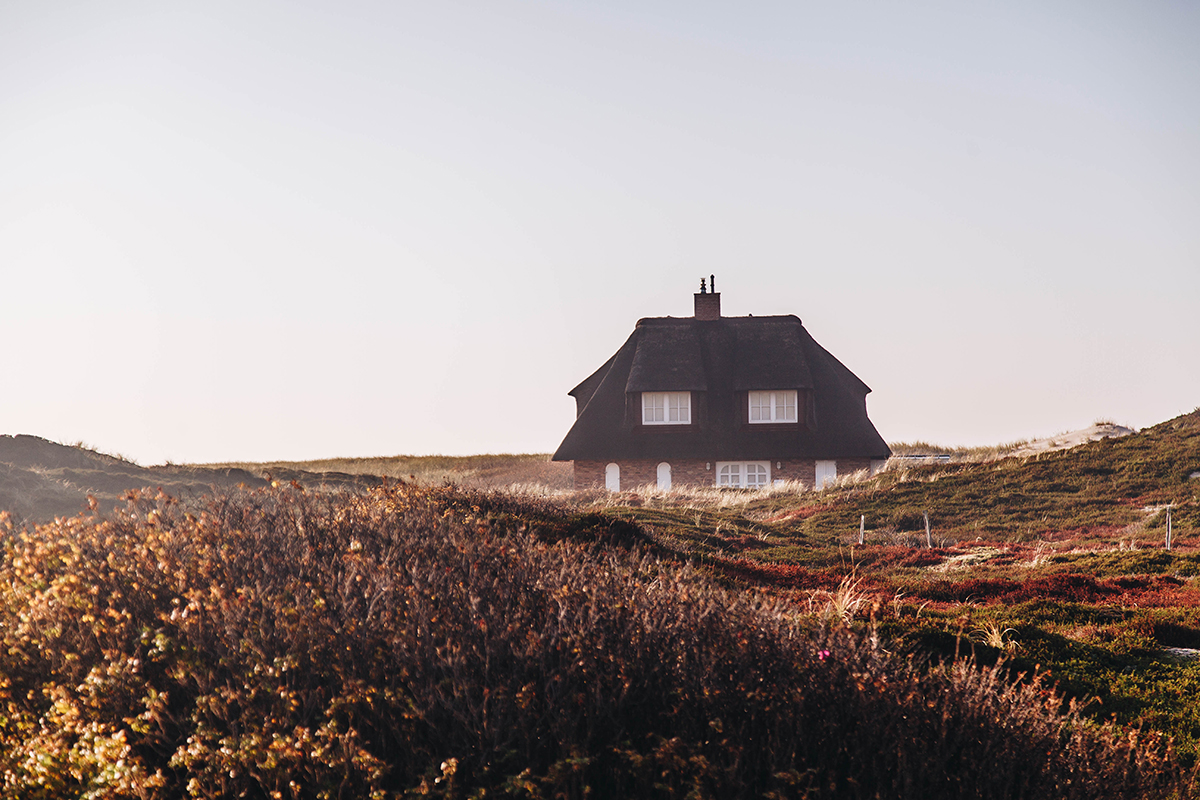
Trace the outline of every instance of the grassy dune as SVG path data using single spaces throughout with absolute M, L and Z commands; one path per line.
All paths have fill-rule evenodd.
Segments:
M 702 565 L 727 586 L 753 586 L 801 605 L 826 602 L 851 586 L 855 619 L 874 626 L 897 651 L 946 658 L 969 652 L 988 662 L 1003 657 L 1014 672 L 1039 670 L 1069 696 L 1084 702 L 1094 719 L 1148 726 L 1174 736 L 1185 762 L 1194 763 L 1200 741 L 1200 702 L 1200 622 L 1200 480 L 1189 477 L 1200 470 L 1200 410 L 1133 435 L 1030 457 L 892 469 L 874 478 L 846 477 L 836 488 L 820 492 L 642 492 L 592 498 L 594 509 L 644 528 L 659 550 Z M 1167 507 L 1172 513 L 1173 549 L 1165 550 Z
M 80 516 L 9 535 L 0 564 L 0 794 L 13 798 L 221 797 L 671 797 L 1094 798 L 1176 797 L 1191 785 L 1163 741 L 1091 723 L 1056 698 L 1040 678 L 1014 683 L 1003 668 L 979 668 L 964 659 L 939 665 L 897 656 L 857 617 L 854 587 L 815 604 L 714 582 L 711 573 L 669 553 L 648 528 L 605 513 L 507 494 L 397 484 L 348 494 L 267 488 L 183 504 L 164 496 L 135 496 L 118 516 Z
M 546 489 L 544 456 L 389 460 L 394 481 L 381 482 L 382 463 L 367 459 L 219 467 L 287 479 L 180 500 L 161 492 L 134 493 L 120 512 L 66 517 L 33 528 L 6 521 L 0 585 L 0 797 L 625 797 L 1194 797 L 1191 773 L 1200 740 L 1200 479 L 1200 410 L 1134 435 L 1037 455 L 896 468 L 875 477 L 844 475 L 832 489 L 575 492 Z M 468 489 L 470 481 L 506 483 L 505 491 Z M 1163 547 L 1169 508 L 1175 546 Z

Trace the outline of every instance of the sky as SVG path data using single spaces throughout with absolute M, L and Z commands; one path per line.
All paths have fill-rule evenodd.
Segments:
M 569 390 L 616 352 L 642 316 L 690 316 L 700 277 L 716 274 L 725 315 L 797 314 L 813 336 L 870 386 L 868 413 L 885 439 L 974 446 L 1051 435 L 1105 419 L 1144 428 L 1200 406 L 1200 4 L 1181 2 L 830 3 L 592 2 L 221 2 L 53 2 L 0 0 L 0 433 L 27 433 L 125 455 L 144 464 L 413 454 L 553 451 L 575 419 Z

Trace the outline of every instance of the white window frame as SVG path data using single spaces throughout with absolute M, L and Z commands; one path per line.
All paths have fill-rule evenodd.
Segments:
M 748 391 L 748 414 L 747 418 L 750 424 L 764 424 L 797 423 L 799 419 L 799 395 L 797 390 L 772 390 L 768 391 Z M 791 418 L 786 418 L 787 399 L 791 400 Z M 756 411 L 761 418 L 755 420 Z M 765 410 L 766 416 L 761 416 Z
M 691 425 L 690 392 L 642 392 L 642 425 Z
M 771 461 L 754 461 L 722 462 L 718 461 L 715 465 L 714 474 L 715 485 L 719 488 L 764 488 L 771 485 Z M 753 468 L 754 484 L 749 483 L 751 468 Z

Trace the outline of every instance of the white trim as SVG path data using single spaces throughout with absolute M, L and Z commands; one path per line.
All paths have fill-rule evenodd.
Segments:
M 690 392 L 642 392 L 642 425 L 687 425 L 691 423 L 690 402 Z
M 737 488 L 762 488 L 771 484 L 771 467 L 769 461 L 743 461 L 741 462 L 716 462 L 715 467 L 714 485 L 718 487 Z
M 793 423 L 798 422 L 798 390 L 772 390 L 770 391 L 748 391 L 748 420 L 750 424 Z

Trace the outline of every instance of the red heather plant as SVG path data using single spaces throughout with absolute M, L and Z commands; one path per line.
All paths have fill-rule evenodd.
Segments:
M 938 548 L 933 549 L 898 546 L 883 546 L 881 547 L 856 547 L 853 552 L 853 564 L 858 568 L 869 568 L 873 570 L 883 570 L 901 567 L 917 568 L 937 565 L 944 561 L 947 556 L 954 551 Z
M 288 488 L 227 495 L 186 507 L 166 497 L 132 496 L 127 510 L 110 518 L 79 517 L 8 535 L 0 568 L 0 794 L 8 798 L 247 798 L 558 797 L 1166 798 L 1188 789 L 1168 749 L 1112 728 L 1086 724 L 1035 679 L 1016 685 L 964 662 L 931 669 L 888 655 L 872 637 L 808 623 L 759 593 L 721 591 L 693 570 L 658 562 L 639 546 L 636 533 L 512 498 L 399 485 L 351 495 L 315 495 Z M 587 531 L 601 532 L 619 546 L 580 542 Z
M 751 559 L 715 557 L 712 561 L 713 568 L 720 574 L 756 585 L 803 589 L 833 589 L 837 587 L 844 576 L 829 570 L 807 568 L 801 565 L 761 561 Z
M 1076 573 L 1059 573 L 1022 580 L 1002 578 L 987 579 L 943 580 L 930 582 L 915 589 L 916 596 L 939 602 L 1000 602 L 1008 604 L 1049 599 L 1080 603 L 1114 603 L 1128 605 L 1149 605 L 1192 606 L 1200 604 L 1200 593 L 1188 587 L 1185 581 L 1172 576 L 1126 576 L 1104 579 Z

